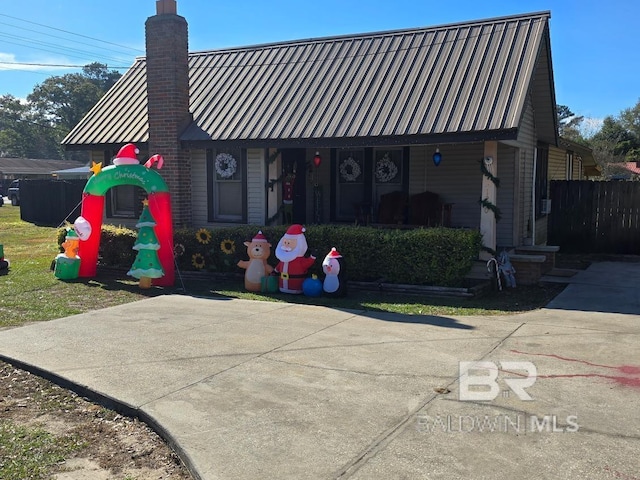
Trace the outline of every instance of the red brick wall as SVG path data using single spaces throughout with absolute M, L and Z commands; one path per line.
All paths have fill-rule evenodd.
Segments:
M 148 18 L 146 24 L 146 58 L 148 113 L 149 121 L 149 155 L 160 154 L 164 157 L 164 166 L 161 172 L 170 189 L 172 200 L 172 210 L 174 227 L 191 226 L 191 175 L 188 151 L 181 149 L 179 136 L 190 122 L 189 105 L 188 44 L 188 29 L 186 20 L 178 15 L 165 13 Z

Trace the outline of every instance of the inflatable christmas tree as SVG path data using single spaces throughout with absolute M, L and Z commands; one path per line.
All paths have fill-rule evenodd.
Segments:
M 137 239 L 133 247 L 138 253 L 131 268 L 127 274 L 139 279 L 139 284 L 140 288 L 151 288 L 152 279 L 162 277 L 164 274 L 157 252 L 160 248 L 160 245 L 154 230 L 156 223 L 148 208 L 148 200 L 144 200 L 142 214 L 136 226 L 139 230 Z

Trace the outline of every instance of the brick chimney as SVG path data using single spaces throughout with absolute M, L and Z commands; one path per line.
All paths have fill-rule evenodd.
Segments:
M 188 35 L 187 21 L 177 14 L 176 0 L 157 0 L 156 5 L 156 15 L 148 18 L 145 25 L 146 31 L 146 64 L 149 129 L 149 155 L 160 153 L 165 161 L 161 172 L 171 192 L 173 221 L 174 227 L 191 226 L 191 170 L 188 152 L 181 148 L 179 137 L 191 120 L 189 108 Z

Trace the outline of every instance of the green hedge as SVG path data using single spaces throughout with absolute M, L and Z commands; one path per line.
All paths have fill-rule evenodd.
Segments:
M 363 227 L 325 225 L 307 227 L 306 236 L 310 251 L 318 258 L 311 272 L 322 276 L 321 262 L 334 245 L 344 257 L 349 279 L 360 281 L 378 281 L 422 285 L 459 286 L 470 269 L 481 248 L 481 236 L 478 231 L 442 228 L 392 230 Z M 247 258 L 244 242 L 251 240 L 260 228 L 272 245 L 272 254 L 269 261 L 274 266 L 277 262 L 274 253 L 276 245 L 286 230 L 286 226 L 271 226 L 261 227 L 243 225 L 235 227 L 219 227 L 203 229 L 180 229 L 173 232 L 177 265 L 181 271 L 244 272 L 236 266 L 238 261 Z M 100 253 L 100 262 L 105 265 L 127 268 L 134 262 L 136 252 L 132 250 L 138 231 L 119 227 L 103 226 Z

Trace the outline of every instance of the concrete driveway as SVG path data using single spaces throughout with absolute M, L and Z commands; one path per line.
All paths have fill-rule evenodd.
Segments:
M 640 282 L 640 264 L 598 263 L 573 277 L 568 288 L 544 309 L 519 315 L 487 317 L 460 317 L 408 316 L 266 302 L 196 298 L 170 295 L 0 332 L 0 355 L 89 392 L 149 422 L 173 444 L 197 478 L 208 479 L 583 479 L 587 478 L 640 480 L 640 304 L 635 288 Z

